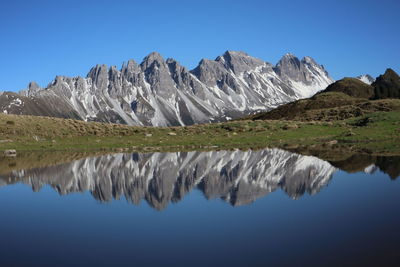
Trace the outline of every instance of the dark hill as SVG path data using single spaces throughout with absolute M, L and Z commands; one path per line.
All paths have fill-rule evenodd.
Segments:
M 341 120 L 360 116 L 379 111 L 387 111 L 400 110 L 400 99 L 394 99 L 370 100 L 367 99 L 351 97 L 343 93 L 335 92 L 324 93 L 318 94 L 311 98 L 296 101 L 279 107 L 271 111 L 264 113 L 260 113 L 246 118 L 246 119 L 259 120 L 287 120 L 310 121 L 330 121 Z
M 368 99 L 373 97 L 374 95 L 374 89 L 372 86 L 365 83 L 355 78 L 344 78 L 344 79 L 337 81 L 334 83 L 328 86 L 323 92 L 341 92 L 346 94 L 352 97 L 359 98 L 364 98 Z
M 400 98 L 400 77 L 396 72 L 389 68 L 390 69 L 387 69 L 383 75 L 380 75 L 372 85 L 374 88 L 374 99 L 395 98 Z

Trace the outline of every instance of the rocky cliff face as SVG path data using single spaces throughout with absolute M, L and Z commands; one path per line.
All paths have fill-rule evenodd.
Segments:
M 18 181 L 31 185 L 34 191 L 38 191 L 43 185 L 49 185 L 63 195 L 69 193 L 90 191 L 97 200 L 105 202 L 122 197 L 135 204 L 139 204 L 142 199 L 158 210 L 164 209 L 171 202 L 176 202 L 180 200 L 190 191 L 195 188 L 201 189 L 207 199 L 220 198 L 228 202 L 232 205 L 241 205 L 248 204 L 276 190 L 281 189 L 292 198 L 300 198 L 304 193 L 313 194 L 318 193 L 323 187 L 327 185 L 336 169 L 327 162 L 311 156 L 304 156 L 277 149 L 267 149 L 260 151 L 238 151 L 190 152 L 139 154 L 117 154 L 79 160 L 73 162 L 50 167 L 40 168 L 22 171 L 15 171 L 9 175 L 0 176 L 0 184 Z
M 46 88 L 41 88 L 34 82 L 30 83 L 27 89 L 20 93 L 27 98 L 20 98 L 22 102 L 18 111 L 8 108 L 9 104 L 3 99 L 4 104 L 0 106 L 2 112 L 18 114 L 49 115 L 56 107 L 61 107 L 66 117 L 77 117 L 86 121 L 114 122 L 135 125 L 149 125 L 158 126 L 185 125 L 227 120 L 260 111 L 264 111 L 295 100 L 308 97 L 325 88 L 333 81 L 323 67 L 307 56 L 301 60 L 290 54 L 285 55 L 275 66 L 241 52 L 228 51 L 214 60 L 203 59 L 196 68 L 190 71 L 171 58 L 166 60 L 158 53 L 150 53 L 140 65 L 131 59 L 119 70 L 114 66 L 97 65 L 90 70 L 86 78 L 57 76 Z M 25 102 L 40 102 L 40 106 L 47 112 L 32 112 L 24 109 Z

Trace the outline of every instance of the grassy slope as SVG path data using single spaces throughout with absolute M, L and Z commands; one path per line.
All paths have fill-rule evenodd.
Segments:
M 115 124 L 89 123 L 75 120 L 44 117 L 10 115 L 0 114 L 0 150 L 17 149 L 17 151 L 93 151 L 108 150 L 129 151 L 170 151 L 199 149 L 203 150 L 237 148 L 251 148 L 280 147 L 290 149 L 300 149 L 312 146 L 326 146 L 337 149 L 349 149 L 360 152 L 392 154 L 400 155 L 400 111 L 376 112 L 360 117 L 341 121 L 329 122 L 316 122 L 312 121 L 304 122 L 282 121 L 256 121 L 246 120 L 223 123 L 199 125 L 184 127 L 133 127 Z
M 271 111 L 252 115 L 246 119 L 259 120 L 289 120 L 310 121 L 314 120 L 323 121 L 334 121 L 347 119 L 364 115 L 380 111 L 400 111 L 400 99 L 392 99 L 370 100 L 352 97 L 340 92 L 329 92 L 315 95 L 312 98 L 299 100 L 288 104 L 283 105 Z

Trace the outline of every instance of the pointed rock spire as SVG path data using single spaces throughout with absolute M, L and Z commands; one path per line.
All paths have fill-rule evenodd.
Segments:
M 141 64 L 142 69 L 147 69 L 156 65 L 158 67 L 161 65 L 165 64 L 164 58 L 157 52 L 153 52 L 151 53 L 143 59 L 143 61 Z

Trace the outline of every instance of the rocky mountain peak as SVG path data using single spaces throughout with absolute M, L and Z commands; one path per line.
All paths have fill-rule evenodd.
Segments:
M 210 85 L 214 84 L 217 78 L 226 73 L 226 68 L 225 70 L 223 63 L 222 65 L 220 61 L 211 60 L 207 59 L 202 59 L 196 68 L 190 71 L 190 72 L 194 75 L 201 81 L 206 84 L 212 86 Z
M 280 59 L 276 65 L 276 67 L 280 69 L 281 70 L 289 70 L 294 68 L 296 69 L 300 69 L 301 63 L 299 59 L 295 56 L 293 54 L 287 53 Z
M 139 70 L 139 66 L 132 58 L 125 63 L 123 63 L 121 70 L 121 72 L 125 74 L 130 73 L 137 73 Z
M 108 69 L 106 65 L 104 64 L 98 64 L 94 67 L 92 67 L 87 75 L 88 78 L 92 78 L 92 80 L 96 80 L 96 78 L 100 75 L 108 72 Z
M 388 67 L 383 75 L 383 77 L 388 78 L 393 78 L 398 79 L 399 77 L 399 76 L 393 69 L 389 68 Z
M 300 61 L 307 64 L 309 64 L 318 65 L 315 60 L 311 57 L 307 56 L 306 56 Z
M 227 51 L 221 56 L 217 57 L 216 61 L 221 63 L 226 67 L 224 68 L 230 69 L 236 74 L 255 69 L 256 67 L 261 66 L 265 64 L 262 60 L 249 56 L 247 53 L 239 51 Z
M 40 92 L 41 88 L 35 81 L 31 81 L 28 86 L 28 96 L 30 96 L 36 94 L 39 90 Z
M 159 67 L 164 64 L 165 64 L 165 61 L 163 57 L 157 52 L 153 52 L 151 53 L 143 59 L 143 61 L 141 64 L 142 69 L 145 70 L 149 68 Z
M 330 84 L 335 81 L 330 77 L 326 71 L 323 66 L 315 62 L 315 60 L 310 57 L 305 57 L 300 61 L 297 57 L 292 54 L 288 53 L 283 56 L 273 69 L 281 78 L 291 83 L 295 86 L 297 84 L 303 84 L 307 86 L 312 86 L 307 89 L 301 87 L 297 88 L 296 93 L 305 97 L 309 97 L 317 92 L 326 88 Z
M 35 81 L 31 81 L 28 86 L 28 89 L 31 90 L 35 90 L 40 89 L 40 87 Z
M 92 78 L 91 79 L 98 89 L 104 89 L 107 87 L 108 77 L 108 69 L 106 65 L 104 64 L 98 64 L 90 70 L 87 76 L 88 78 Z
M 168 66 L 171 74 L 178 72 L 188 72 L 188 71 L 184 66 L 180 65 L 180 63 L 174 59 L 172 58 L 168 58 L 166 61 L 166 63 Z
M 19 91 L 19 95 L 20 94 L 24 96 L 33 96 L 42 89 L 35 81 L 32 81 L 28 84 L 27 89 L 26 89 Z

